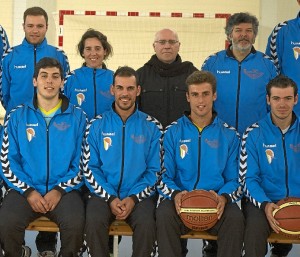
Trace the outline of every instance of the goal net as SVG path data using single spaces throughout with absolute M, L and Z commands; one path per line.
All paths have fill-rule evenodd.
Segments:
M 77 52 L 76 47 L 82 35 L 89 27 L 100 31 L 107 36 L 108 40 L 113 47 L 114 55 L 105 61 L 109 69 L 115 70 L 120 66 L 127 65 L 137 69 L 147 62 L 154 53 L 153 46 L 154 36 L 157 31 L 167 27 L 177 31 L 181 45 L 179 53 L 184 61 L 192 61 L 196 67 L 200 68 L 206 57 L 213 53 L 221 50 L 225 48 L 226 37 L 224 32 L 224 28 L 226 24 L 226 14 L 217 19 L 215 15 L 204 15 L 200 18 L 195 18 L 193 14 L 189 15 L 176 14 L 182 17 L 173 17 L 159 13 L 160 17 L 151 17 L 150 15 L 140 14 L 132 16 L 121 14 L 107 15 L 107 12 L 100 14 L 87 15 L 86 12 L 74 12 L 70 15 L 63 15 L 63 24 L 60 25 L 60 46 L 67 54 L 70 61 L 71 69 L 79 68 L 82 64 L 83 60 Z

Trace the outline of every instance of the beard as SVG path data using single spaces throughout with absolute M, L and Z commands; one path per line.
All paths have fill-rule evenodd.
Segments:
M 254 42 L 252 42 L 249 40 L 244 39 L 242 40 L 232 40 L 232 45 L 233 49 L 243 52 L 249 52 L 251 49 Z M 241 44 L 241 41 L 246 41 L 249 43 L 245 44 Z

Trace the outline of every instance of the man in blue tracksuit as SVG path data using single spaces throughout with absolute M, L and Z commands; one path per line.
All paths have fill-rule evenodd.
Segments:
M 136 98 L 140 93 L 137 74 L 132 68 L 126 66 L 120 68 L 115 72 L 113 84 L 111 91 L 115 98 L 112 109 L 96 117 L 87 127 L 84 146 L 82 154 L 82 166 L 87 186 L 91 192 L 86 204 L 86 222 L 85 233 L 88 250 L 92 257 L 109 257 L 108 238 L 108 226 L 115 219 L 126 220 L 133 229 L 133 257 L 150 257 L 156 238 L 155 215 L 156 200 L 155 193 L 155 186 L 160 169 L 161 143 L 162 138 L 161 125 L 156 119 L 138 110 L 136 104 Z
M 77 47 L 78 51 L 85 61 L 82 67 L 71 72 L 67 77 L 64 88 L 64 93 L 70 100 L 70 102 L 81 107 L 86 113 L 89 119 L 90 120 L 105 111 L 110 110 L 112 102 L 114 101 L 114 97 L 110 94 L 110 86 L 112 85 L 113 75 L 113 71 L 108 69 L 107 68 L 104 62 L 108 57 L 112 55 L 112 47 L 107 40 L 107 37 L 99 31 L 92 29 L 88 29 L 83 35 Z
M 84 205 L 78 190 L 82 183 L 79 167 L 82 140 L 86 124 L 86 116 L 82 110 L 69 103 L 68 99 L 59 93 L 64 82 L 62 65 L 55 58 L 42 58 L 37 64 L 35 69 L 33 83 L 37 89 L 37 93 L 32 101 L 14 108 L 7 118 L 4 129 L 3 141 L 1 151 L 2 176 L 8 188 L 8 192 L 4 198 L 0 211 L 0 241 L 7 257 L 30 256 L 22 245 L 24 240 L 25 229 L 31 221 L 43 215 L 56 222 L 60 229 L 62 246 L 59 256 L 67 256 L 72 257 L 77 255 L 83 242 L 83 233 L 85 216 Z
M 6 32 L 5 32 L 4 28 L 0 25 L 0 38 L 1 36 L 0 43 L 0 57 L 2 60 L 2 56 L 7 49 L 9 49 L 9 43 Z
M 69 72 L 69 65 L 68 60 L 64 52 L 56 47 L 48 44 L 45 37 L 48 27 L 48 15 L 41 7 L 30 7 L 24 13 L 24 21 L 23 28 L 25 33 L 25 37 L 21 45 L 10 48 L 3 57 L 1 68 L 2 66 L 2 71 L 0 80 L 1 102 L 7 113 L 13 108 L 28 101 L 33 97 L 34 89 L 32 86 L 32 77 L 36 63 L 43 57 L 53 57 L 60 61 L 63 67 L 65 75 Z
M 282 22 L 275 26 L 269 37 L 268 42 L 266 49 L 266 54 L 270 56 L 278 67 L 280 73 L 285 75 L 289 77 L 295 81 L 297 85 L 300 85 L 300 21 L 300 11 L 296 17 L 297 18 Z M 298 103 L 294 108 L 294 112 L 299 116 L 300 114 L 300 106 Z M 300 0 L 297 0 L 297 1 L 300 6 Z
M 253 45 L 258 32 L 258 21 L 256 17 L 246 13 L 236 13 L 229 18 L 225 28 L 227 38 L 230 43 L 229 47 L 208 57 L 202 65 L 202 70 L 207 70 L 211 72 L 216 76 L 218 88 L 217 91 L 218 97 L 213 106 L 217 112 L 219 117 L 230 125 L 236 128 L 241 135 L 246 128 L 263 117 L 267 112 L 267 106 L 265 97 L 266 91 L 266 86 L 270 79 L 274 78 L 277 74 L 276 67 L 269 57 L 254 49 Z
M 209 71 L 196 71 L 188 77 L 186 82 L 188 87 L 186 95 L 187 100 L 190 104 L 191 111 L 167 127 L 164 138 L 164 167 L 158 189 L 163 198 L 156 212 L 157 234 L 159 257 L 181 257 L 180 235 L 186 233 L 187 229 L 183 224 L 179 216 L 182 196 L 191 190 L 200 189 L 211 191 L 218 201 L 218 223 L 208 231 L 218 237 L 218 257 L 240 257 L 243 240 L 244 226 L 244 220 L 242 212 L 234 201 L 240 197 L 240 193 L 238 181 L 238 163 L 239 139 L 236 131 L 216 116 L 213 110 L 213 103 L 216 99 L 216 79 Z
M 246 221 L 245 237 L 244 241 L 246 257 L 262 257 L 266 255 L 267 251 L 267 238 L 272 231 L 279 232 L 278 223 L 273 217 L 272 213 L 277 207 L 276 202 L 286 197 L 300 197 L 300 180 L 299 173 L 300 153 L 299 149 L 300 141 L 300 121 L 293 111 L 294 106 L 298 103 L 298 89 L 296 83 L 289 78 L 282 75 L 279 76 L 270 81 L 267 87 L 267 101 L 272 111 L 262 119 L 248 128 L 244 134 L 242 139 L 240 173 L 243 187 L 248 200 L 244 205 L 244 210 Z M 284 255 L 272 252 L 272 256 L 287 256 L 288 250 Z

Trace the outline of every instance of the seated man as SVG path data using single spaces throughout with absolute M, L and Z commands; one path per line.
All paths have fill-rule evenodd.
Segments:
M 45 57 L 38 62 L 35 68 L 33 82 L 38 91 L 31 101 L 17 107 L 8 115 L 5 123 L 1 155 L 2 175 L 9 191 L 4 198 L 0 213 L 0 241 L 6 257 L 30 256 L 27 247 L 22 247 L 26 228 L 30 222 L 41 216 L 45 216 L 57 223 L 60 229 L 61 245 L 60 256 L 69 257 L 77 256 L 83 241 L 83 233 L 85 216 L 84 205 L 78 190 L 82 183 L 79 171 L 79 165 L 82 140 L 86 124 L 86 116 L 83 111 L 69 103 L 68 99 L 59 93 L 64 82 L 62 66 L 56 59 Z
M 299 150 L 300 140 L 300 122 L 293 110 L 298 101 L 298 88 L 295 82 L 289 78 L 282 75 L 280 75 L 269 82 L 267 86 L 267 102 L 270 107 L 271 111 L 262 119 L 248 128 L 244 134 L 242 139 L 241 158 L 244 162 L 240 171 L 241 179 L 247 199 L 243 206 L 246 222 L 244 243 L 245 249 L 245 257 L 264 257 L 267 253 L 267 239 L 273 229 L 277 234 L 279 232 L 278 223 L 273 217 L 272 212 L 278 207 L 275 203 L 286 197 L 300 197 L 300 185 L 299 172 L 300 154 Z M 276 256 L 285 257 L 282 255 L 277 255 L 272 248 L 272 256 Z M 287 249 L 287 253 L 291 249 Z
M 133 257 L 150 257 L 156 240 L 155 213 L 156 202 L 155 189 L 157 178 L 156 174 L 160 171 L 160 156 L 162 132 L 160 123 L 152 117 L 138 110 L 136 104 L 136 98 L 140 93 L 140 88 L 136 72 L 132 68 L 124 66 L 118 69 L 114 75 L 111 91 L 115 98 L 112 109 L 96 117 L 87 127 L 84 148 L 82 156 L 84 173 L 87 186 L 91 192 L 86 207 L 86 220 L 85 235 L 89 254 L 94 257 L 109 257 L 108 239 L 108 228 L 113 219 L 126 220 L 133 230 Z
M 164 161 L 165 166 L 161 176 L 161 180 L 158 189 L 163 198 L 157 209 L 156 214 L 158 249 L 160 257 L 181 257 L 180 235 L 188 232 L 188 228 L 184 226 L 179 216 L 182 196 L 189 191 L 196 189 L 210 190 L 218 201 L 218 223 L 208 231 L 212 234 L 218 235 L 218 257 L 240 257 L 243 242 L 244 220 L 242 213 L 235 201 L 239 196 L 238 169 L 239 138 L 234 128 L 230 127 L 217 117 L 213 109 L 213 103 L 216 99 L 216 78 L 208 71 L 195 71 L 186 79 L 187 89 L 186 97 L 190 105 L 191 110 L 167 128 L 164 137 L 164 148 L 165 152 Z

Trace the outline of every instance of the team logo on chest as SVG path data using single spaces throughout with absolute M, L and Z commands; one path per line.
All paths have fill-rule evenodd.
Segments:
M 27 140 L 30 142 L 33 138 L 34 136 L 35 138 L 35 130 L 32 128 L 27 128 L 26 130 Z
M 180 156 L 183 160 L 188 152 L 188 146 L 185 144 L 181 144 L 180 147 Z
M 265 152 L 268 163 L 271 164 L 273 159 L 274 159 L 274 155 L 275 157 L 273 150 L 269 149 L 266 149 Z
M 85 99 L 85 95 L 82 93 L 78 93 L 76 96 L 78 105 L 81 106 Z
M 109 137 L 104 137 L 103 140 L 103 145 L 105 150 L 107 151 L 112 145 L 112 139 Z
M 293 51 L 295 59 L 297 60 L 299 57 L 300 51 L 300 47 L 299 46 L 295 46 L 294 48 L 293 46 Z

